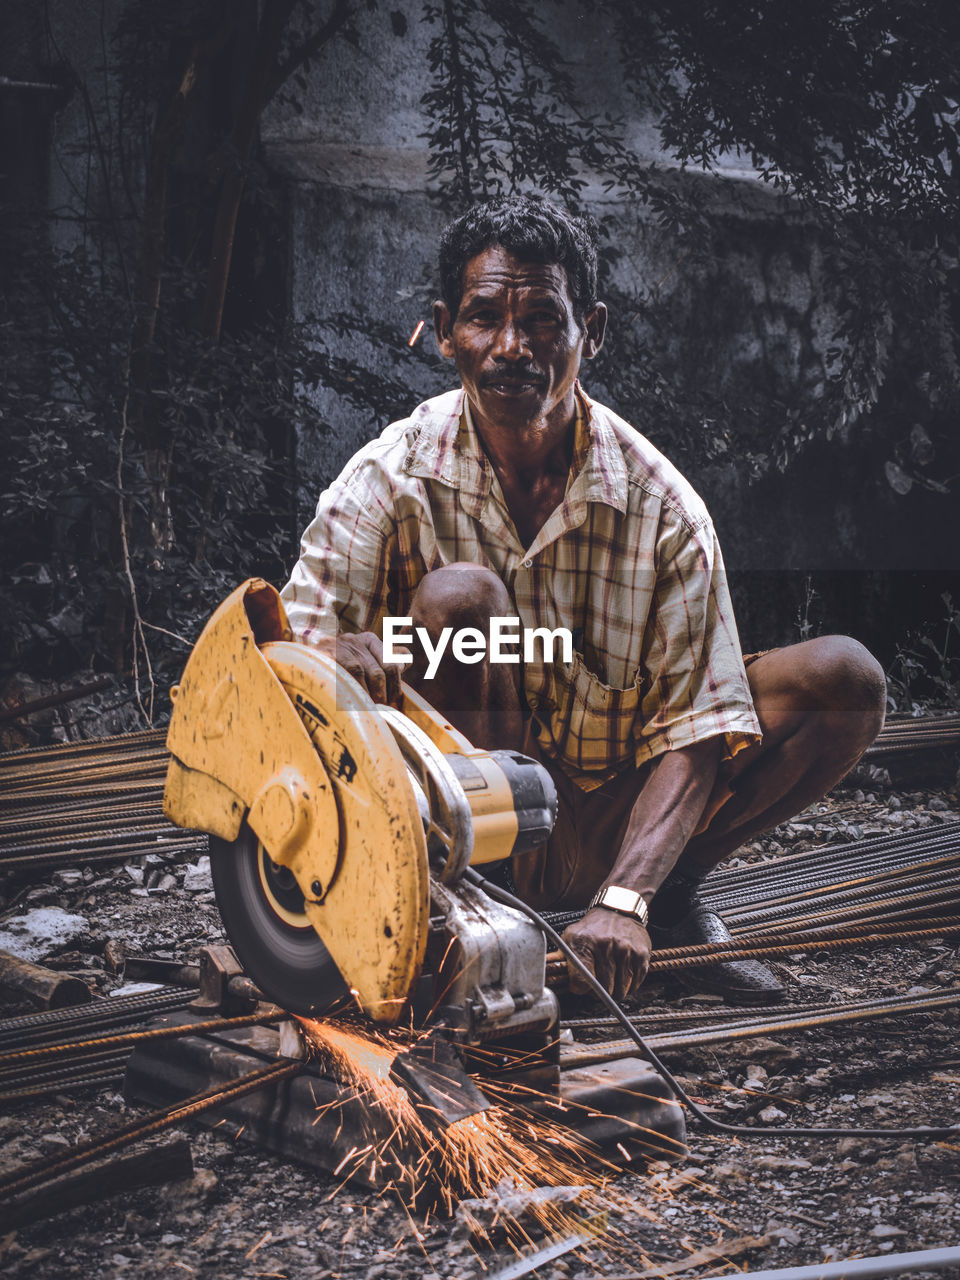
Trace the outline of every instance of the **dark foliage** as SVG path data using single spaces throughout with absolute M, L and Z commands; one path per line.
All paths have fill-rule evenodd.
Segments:
M 946 0 L 819 1 L 792 8 L 777 1 L 601 0 L 589 20 L 610 33 L 620 63 L 584 71 L 567 60 L 581 7 L 564 0 L 431 0 L 388 10 L 372 1 L 128 0 L 115 32 L 103 32 L 101 83 L 84 82 L 40 15 L 44 59 L 86 117 L 89 182 L 48 225 L 44 199 L 4 210 L 3 380 L 0 384 L 4 668 L 47 673 L 73 666 L 145 669 L 147 650 L 164 681 L 174 673 L 201 620 L 229 588 L 251 572 L 282 579 L 294 549 L 299 507 L 321 477 L 297 475 L 297 433 L 326 429 L 308 403 L 312 390 L 330 391 L 384 423 L 406 404 L 435 359 L 366 314 L 323 316 L 297 328 L 287 318 L 284 190 L 257 160 L 257 120 L 271 99 L 295 110 L 342 40 L 361 46 L 372 27 L 401 40 L 421 18 L 431 31 L 423 94 L 434 195 L 451 212 L 491 195 L 535 188 L 578 206 L 592 181 L 620 198 L 672 257 L 660 280 L 637 281 L 621 236 L 602 226 L 603 290 L 618 320 L 593 373 L 623 411 L 682 464 L 733 455 L 749 474 L 787 465 L 810 440 L 871 436 L 886 457 L 888 483 L 900 495 L 919 486 L 944 494 L 957 467 L 960 175 L 957 171 L 960 15 Z M 792 226 L 822 293 L 810 322 L 810 367 L 795 367 L 789 351 L 768 360 L 766 379 L 731 349 L 731 335 L 754 302 L 738 298 L 735 235 L 703 174 L 733 157 L 754 168 Z M 628 111 L 596 109 L 605 94 L 583 92 L 602 72 L 614 100 L 656 113 L 671 162 L 652 166 L 634 151 Z M 738 318 L 716 309 L 721 297 L 742 308 Z M 377 368 L 356 353 L 376 342 Z
M 939 487 L 952 472 L 959 379 L 957 351 L 960 99 L 960 12 L 946 0 L 866 4 L 839 0 L 792 7 L 773 0 L 704 4 L 698 0 L 603 0 L 592 20 L 611 31 L 621 65 L 603 64 L 602 76 L 658 117 L 663 144 L 682 169 L 670 173 L 639 161 L 629 146 L 625 119 L 586 111 L 555 32 L 577 30 L 570 4 L 503 3 L 499 0 L 447 0 L 424 10 L 436 30 L 429 56 L 436 83 L 422 99 L 433 121 L 427 135 L 440 196 L 458 207 L 527 184 L 557 193 L 576 206 L 591 176 L 646 209 L 645 219 L 674 237 L 678 258 L 708 284 L 717 271 L 719 213 L 694 175 L 735 157 L 781 198 L 780 217 L 795 220 L 819 259 L 817 273 L 831 325 L 817 352 L 822 374 L 784 395 L 750 377 L 691 378 L 655 335 L 683 327 L 688 298 L 670 307 L 670 289 L 644 282 L 621 283 L 622 245 L 608 243 L 606 293 L 617 295 L 631 324 L 619 335 L 616 362 L 605 360 L 620 406 L 683 462 L 703 451 L 722 454 L 734 441 L 754 472 L 785 466 L 809 439 L 870 431 L 890 456 L 898 483 Z M 906 439 L 918 419 L 931 455 L 919 464 Z M 716 357 L 723 356 L 723 333 L 716 332 Z
M 0 593 L 6 670 L 28 669 L 41 676 L 79 663 L 102 669 L 122 660 L 129 633 L 116 627 L 127 615 L 129 585 L 120 533 L 121 508 L 127 515 L 129 569 L 137 585 L 140 611 L 162 682 L 176 676 L 187 646 L 212 608 L 241 578 L 257 573 L 275 579 L 286 570 L 295 515 L 290 468 L 296 431 L 313 418 L 301 393 L 328 377 L 326 361 L 295 326 L 269 318 L 212 346 L 174 323 L 158 328 L 151 407 L 172 456 L 168 486 L 171 542 L 161 555 L 149 535 L 150 491 L 144 445 L 124 429 L 126 322 L 119 278 L 97 269 L 81 250 L 64 255 L 38 249 L 21 260 L 22 272 L 7 284 L 4 329 L 9 374 L 0 385 L 0 415 L 6 425 L 0 441 L 0 543 L 6 563 Z M 21 327 L 18 314 L 33 320 Z

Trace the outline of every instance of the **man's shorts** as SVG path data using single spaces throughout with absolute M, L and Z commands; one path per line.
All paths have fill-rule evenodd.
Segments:
M 558 816 L 548 843 L 512 859 L 512 875 L 520 896 L 536 909 L 584 908 L 608 874 L 620 849 L 637 796 L 649 776 L 652 761 L 638 767 L 628 766 L 594 790 L 585 792 L 569 779 L 558 763 L 542 755 L 528 723 L 524 753 L 540 761 L 553 778 L 558 794 Z M 734 793 L 722 765 L 695 834 L 704 831 Z M 743 655 L 747 667 L 763 653 Z

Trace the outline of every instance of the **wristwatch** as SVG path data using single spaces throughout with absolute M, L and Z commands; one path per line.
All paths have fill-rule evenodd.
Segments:
M 641 894 L 620 886 L 607 886 L 600 889 L 589 902 L 588 910 L 600 906 L 635 918 L 646 928 L 648 921 L 648 911 L 647 904 Z

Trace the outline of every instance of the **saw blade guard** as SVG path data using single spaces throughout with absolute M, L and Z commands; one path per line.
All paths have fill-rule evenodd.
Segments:
M 547 840 L 556 816 L 556 791 L 544 767 L 516 752 L 479 750 L 406 685 L 401 710 L 374 704 L 363 688 L 327 656 L 293 641 L 279 595 L 268 583 L 253 579 L 236 590 L 212 616 L 188 662 L 175 702 L 167 741 L 171 756 L 163 809 L 172 822 L 210 832 L 215 888 L 227 933 L 248 973 L 278 1003 L 299 1012 L 318 1012 L 349 991 L 375 1021 L 394 1024 L 402 1016 L 420 975 L 430 928 L 430 877 L 453 887 L 468 864 L 499 862 Z
M 244 859 L 247 909 L 235 910 L 236 897 L 221 891 L 229 872 L 218 867 L 225 927 L 251 977 L 288 1007 L 314 1011 L 335 999 L 346 985 L 364 1011 L 381 1024 L 397 1022 L 420 974 L 429 926 L 429 873 L 422 821 L 401 752 L 364 690 L 327 657 L 293 641 L 278 594 L 269 584 L 253 579 L 234 592 L 212 616 L 191 655 L 176 694 L 167 743 L 171 753 L 163 811 L 175 823 L 208 831 Z M 309 932 L 301 927 L 298 893 L 309 928 L 323 944 L 342 980 L 329 980 L 328 965 L 317 970 L 317 990 L 308 1001 L 288 990 L 290 967 L 272 954 L 260 935 L 266 921 L 287 923 L 286 944 L 303 953 L 303 969 L 318 955 Z M 214 846 L 218 864 L 223 862 L 224 845 Z M 258 910 L 248 908 L 259 892 Z

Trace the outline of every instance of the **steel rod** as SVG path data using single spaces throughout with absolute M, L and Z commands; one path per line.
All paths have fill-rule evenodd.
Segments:
M 943 1248 L 853 1259 L 780 1269 L 735 1273 L 747 1280 L 862 1280 L 890 1276 L 896 1277 L 911 1271 L 941 1271 L 960 1264 L 960 1247 L 953 1246 Z M 723 1272 L 704 1277 L 701 1280 L 730 1280 L 730 1272 Z M 608 1280 L 640 1280 L 639 1276 L 622 1275 Z M 644 1275 L 657 1275 L 653 1272 Z
M 195 991 L 173 986 L 163 986 L 154 991 L 105 998 L 97 997 L 87 1005 L 15 1016 L 0 1022 L 0 1042 L 38 1036 L 57 1035 L 71 1028 L 104 1022 L 111 1025 L 128 1020 L 142 1019 L 154 1012 L 164 1012 L 190 1003 L 195 997 Z
M 104 1087 L 122 1082 L 124 1075 L 124 1068 L 122 1062 L 116 1069 L 99 1073 L 80 1075 L 61 1082 L 25 1087 L 7 1092 L 0 1092 L 0 1104 L 12 1104 L 37 1098 L 60 1092 L 69 1093 L 81 1088 Z
M 139 1043 L 172 1039 L 187 1035 L 229 1030 L 250 1026 L 289 1021 L 292 1016 L 279 1009 L 274 1009 L 233 1017 L 224 1017 L 118 1034 L 107 1036 L 84 1038 L 70 1042 L 5 1052 L 0 1055 L 0 1068 L 21 1061 L 39 1061 L 72 1054 L 76 1056 L 92 1049 L 133 1046 Z
M 245 1075 L 227 1085 L 221 1084 L 154 1112 L 143 1118 L 98 1138 L 82 1143 L 64 1156 L 43 1159 L 0 1178 L 0 1195 L 10 1197 L 82 1165 L 216 1106 L 236 1099 L 272 1083 L 276 1083 L 299 1072 L 303 1064 L 298 1060 L 282 1060 L 277 1063 Z
M 735 1041 L 769 1033 L 820 1028 L 825 1025 L 849 1023 L 886 1017 L 896 1013 L 910 1015 L 960 1004 L 960 992 L 921 998 L 905 998 L 898 1004 L 886 1006 L 873 1005 L 827 1013 L 760 1021 L 756 1020 L 741 1024 L 700 1027 L 674 1033 L 645 1037 L 646 1044 L 655 1052 L 686 1047 Z M 572 1047 L 561 1046 L 561 1065 L 587 1066 L 634 1055 L 638 1050 L 633 1040 L 621 1039 L 595 1045 L 579 1044 Z

